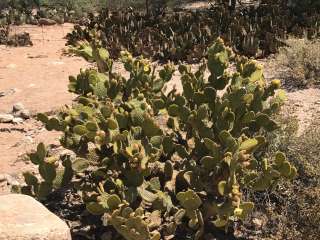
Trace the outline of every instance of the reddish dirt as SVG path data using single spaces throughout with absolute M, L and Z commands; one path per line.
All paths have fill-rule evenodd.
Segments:
M 71 24 L 65 24 L 60 26 L 41 27 L 28 25 L 16 27 L 11 31 L 16 32 L 26 31 L 30 33 L 34 46 L 28 47 L 8 48 L 4 46 L 0 46 L 0 92 L 7 92 L 7 95 L 0 97 L 0 113 L 6 113 L 11 111 L 13 104 L 20 102 L 34 114 L 38 112 L 48 112 L 56 110 L 65 104 L 70 104 L 74 95 L 67 92 L 68 78 L 69 75 L 76 75 L 82 67 L 86 67 L 89 63 L 78 57 L 70 57 L 62 55 L 65 47 L 65 42 L 64 35 L 73 28 Z M 22 162 L 16 162 L 20 155 L 34 148 L 38 142 L 52 143 L 57 142 L 59 134 L 47 131 L 43 129 L 42 125 L 34 120 L 29 120 L 20 125 L 6 124 L 0 124 L 0 173 L 6 173 L 13 174 L 17 172 L 21 172 L 22 168 L 29 168 Z

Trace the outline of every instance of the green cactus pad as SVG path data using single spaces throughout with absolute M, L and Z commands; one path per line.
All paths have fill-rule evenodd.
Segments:
M 175 117 L 179 115 L 179 106 L 175 104 L 171 104 L 168 109 L 168 114 L 173 117 Z
M 43 122 L 41 123 L 45 123 L 46 124 L 49 120 L 48 116 L 47 115 L 42 113 L 38 113 L 37 116 L 37 120 Z
M 198 209 L 201 206 L 202 202 L 200 198 L 194 191 L 190 190 L 189 190 L 185 192 L 179 192 L 176 197 L 179 201 L 182 207 L 187 210 L 190 211 Z
M 87 122 L 85 125 L 85 126 L 88 131 L 95 132 L 98 130 L 98 125 L 94 122 Z M 79 135 L 84 135 L 82 134 L 78 134 L 76 131 L 75 133 Z
M 47 199 L 46 198 L 52 191 L 52 184 L 48 182 L 41 182 L 39 186 L 39 191 L 38 189 L 37 197 L 41 200 Z
M 118 127 L 118 122 L 111 118 L 107 119 L 107 125 L 110 130 L 114 130 L 118 128 L 119 126 Z
M 44 181 L 51 183 L 55 179 L 56 175 L 56 166 L 55 168 L 54 164 L 50 164 L 45 162 L 39 165 L 39 172 L 42 178 L 46 180 Z
M 225 181 L 220 181 L 218 184 L 218 191 L 221 196 L 224 196 L 226 194 L 227 190 L 226 191 L 227 186 L 227 182 Z
M 81 158 L 77 158 L 72 164 L 72 168 L 74 171 L 79 173 L 85 171 L 89 166 L 89 164 L 88 160 Z
M 106 211 L 102 205 L 96 202 L 90 202 L 86 204 L 86 208 L 88 212 L 94 215 L 101 215 Z
M 78 135 L 81 136 L 82 136 L 88 133 L 88 131 L 86 127 L 82 125 L 77 125 L 73 127 L 73 132 Z
M 38 185 L 38 181 L 37 177 L 30 173 L 30 172 L 27 172 L 23 173 L 23 176 L 27 185 L 35 186 Z

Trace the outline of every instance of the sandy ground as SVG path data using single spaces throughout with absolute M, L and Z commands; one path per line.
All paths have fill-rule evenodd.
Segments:
M 5 96 L 0 97 L 0 113 L 6 113 L 11 111 L 13 104 L 20 102 L 33 113 L 42 112 L 50 112 L 55 111 L 65 104 L 70 104 L 74 96 L 67 91 L 68 80 L 68 76 L 77 74 L 80 68 L 89 67 L 88 63 L 77 57 L 63 56 L 63 51 L 65 43 L 64 37 L 68 31 L 72 29 L 72 24 L 66 24 L 62 26 L 40 27 L 22 26 L 12 31 L 28 31 L 31 35 L 34 45 L 33 47 L 8 48 L 4 46 L 0 46 L 0 92 L 6 92 Z M 24 171 L 33 167 L 24 160 L 25 153 L 35 148 L 39 142 L 58 145 L 58 140 L 60 133 L 51 132 L 47 132 L 40 123 L 33 119 L 30 119 L 19 125 L 7 124 L 0 124 L 0 175 L 6 173 L 14 176 L 20 174 Z M 320 89 L 305 89 L 307 90 L 289 91 L 288 96 L 287 106 L 294 109 L 292 114 L 296 116 L 300 121 L 300 125 L 299 134 L 308 126 L 315 116 L 320 114 Z M 278 78 L 279 69 L 275 66 L 269 66 L 268 61 L 261 62 L 265 67 L 265 75 L 267 79 Z M 168 84 L 168 88 L 175 86 L 180 90 L 181 86 L 179 79 L 179 74 L 175 73 L 174 79 Z M 115 70 L 124 73 L 122 67 L 116 62 Z M 196 65 L 191 67 L 196 70 Z
M 300 135 L 306 130 L 313 121 L 320 120 L 320 89 L 318 88 L 296 89 L 291 86 L 282 86 L 287 92 L 287 100 L 284 107 L 287 108 L 294 118 L 295 117 L 299 122 L 299 126 L 297 134 Z M 284 77 L 286 76 L 286 69 L 280 69 L 272 58 L 269 59 L 259 60 L 260 63 L 264 66 L 264 70 L 265 78 L 269 81 L 273 79 L 280 79 L 282 83 L 285 83 Z
M 6 113 L 11 111 L 13 104 L 20 102 L 34 114 L 38 112 L 48 112 L 56 110 L 65 104 L 71 103 L 73 95 L 67 92 L 68 78 L 69 75 L 75 75 L 79 72 L 80 68 L 88 65 L 83 59 L 76 57 L 71 57 L 63 56 L 62 51 L 65 46 L 65 40 L 63 39 L 67 32 L 71 30 L 72 24 L 65 24 L 61 26 L 40 27 L 34 26 L 22 26 L 12 29 L 13 32 L 28 31 L 35 46 L 29 47 L 8 48 L 4 46 L 0 46 L 0 92 L 5 92 L 6 96 L 0 97 L 0 113 Z M 34 120 L 30 120 L 18 125 L 6 124 L 0 124 L 0 173 L 8 173 L 13 174 L 20 171 L 25 167 L 24 163 L 17 160 L 22 154 L 34 148 L 38 142 L 52 143 L 57 142 L 59 134 L 45 131 L 41 125 Z

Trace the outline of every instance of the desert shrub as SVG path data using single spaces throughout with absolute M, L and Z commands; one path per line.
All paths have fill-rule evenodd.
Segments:
M 257 195 L 253 194 L 252 198 L 255 199 L 256 206 L 258 210 L 254 216 L 263 216 L 267 219 L 265 224 L 258 235 L 260 239 L 286 239 L 290 240 L 299 239 L 313 240 L 318 238 L 320 231 L 319 223 L 320 217 L 319 206 L 320 208 L 320 166 L 319 162 L 320 148 L 320 126 L 319 118 L 313 123 L 309 127 L 301 136 L 297 136 L 298 121 L 290 116 L 279 116 L 279 121 L 282 127 L 273 133 L 269 135 L 271 143 L 266 150 L 267 153 L 272 155 L 277 149 L 286 152 L 289 161 L 298 167 L 298 177 L 292 182 L 286 182 L 280 181 L 278 186 L 271 191 Z M 252 224 L 248 224 L 249 228 Z M 251 231 L 249 234 L 255 232 Z
M 7 26 L 1 26 L 0 24 L 0 44 L 6 44 L 8 40 L 9 34 L 9 27 Z
M 125 78 L 112 70 L 113 63 L 106 50 L 93 43 L 91 54 L 97 65 L 97 69 L 82 70 L 77 77 L 70 77 L 69 91 L 79 95 L 74 105 L 66 108 L 53 117 L 38 113 L 38 119 L 42 121 L 48 130 L 62 131 L 61 144 L 75 153 L 77 157 L 60 159 L 51 155 L 43 144 L 39 144 L 36 151 L 29 155 L 32 162 L 39 167 L 40 178 L 29 172 L 24 173 L 26 184 L 20 191 L 43 200 L 53 191 L 66 186 L 71 186 L 79 191 L 88 212 L 101 217 L 102 224 L 112 230 L 110 234 L 114 237 L 120 236 L 126 240 L 193 239 L 211 238 L 219 232 L 230 231 L 233 222 L 244 220 L 254 207 L 253 202 L 242 193 L 250 190 L 262 192 L 273 186 L 281 179 L 294 179 L 297 169 L 288 162 L 284 154 L 278 151 L 269 156 L 263 156 L 260 151 L 267 143 L 265 136 L 267 132 L 271 132 L 279 127 L 272 117 L 279 110 L 284 97 L 280 87 L 280 80 L 274 80 L 268 85 L 264 79 L 262 67 L 254 61 L 234 54 L 219 37 L 208 50 L 208 62 L 203 62 L 194 73 L 188 65 L 179 65 L 183 90 L 181 94 L 174 89 L 164 93 L 165 86 L 175 71 L 175 66 L 171 64 L 164 65 L 157 75 L 155 67 L 148 60 L 141 57 L 135 58 L 128 52 L 121 52 L 121 60 L 130 77 Z M 235 72 L 229 72 L 227 67 L 232 64 L 237 66 Z M 206 79 L 205 72 L 208 68 L 210 76 Z
M 279 54 L 277 57 L 277 62 L 290 70 L 287 74 L 287 80 L 291 82 L 287 84 L 291 84 L 296 87 L 305 87 L 320 84 L 320 40 L 295 39 L 293 38 L 286 41 L 287 46 L 281 49 Z

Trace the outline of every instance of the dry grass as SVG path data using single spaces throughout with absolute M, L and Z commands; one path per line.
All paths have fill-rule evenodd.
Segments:
M 293 38 L 286 41 L 287 46 L 282 48 L 276 58 L 277 65 L 284 67 L 290 71 L 286 75 L 286 80 L 291 82 L 287 84 L 293 85 L 295 87 L 307 87 L 316 85 L 320 85 L 320 40 L 316 40 L 312 41 L 305 39 L 295 39 Z
M 286 116 L 279 119 L 282 123 L 282 128 L 277 132 L 271 135 L 270 139 L 274 143 L 266 149 L 266 155 L 273 154 L 277 149 L 285 152 L 290 162 L 294 163 L 298 170 L 298 177 L 292 182 L 280 182 L 277 188 L 267 193 L 255 194 L 257 210 L 253 217 L 264 221 L 264 226 L 258 231 L 251 222 L 244 225 L 248 235 L 254 235 L 261 239 L 309 240 L 319 239 L 320 233 L 320 160 L 320 119 L 318 118 L 312 123 L 302 136 L 297 137 L 296 134 L 298 125 L 296 120 Z

